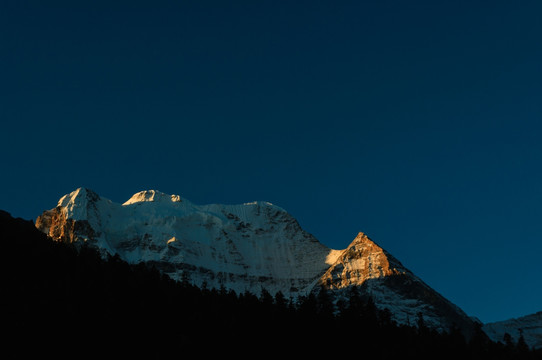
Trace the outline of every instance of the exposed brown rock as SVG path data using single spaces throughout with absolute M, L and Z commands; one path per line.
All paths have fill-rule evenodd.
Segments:
M 80 220 L 66 219 L 65 213 L 60 206 L 46 211 L 36 219 L 36 222 L 35 226 L 41 231 L 45 233 L 54 240 L 68 243 L 72 243 L 80 239 L 79 235 L 83 235 L 84 238 L 93 238 L 95 234 L 93 229 L 86 220 Z
M 368 279 L 397 275 L 404 273 L 404 270 L 398 261 L 385 252 L 382 248 L 369 239 L 364 233 L 360 232 L 351 244 L 349 245 L 320 279 L 320 283 L 329 289 L 339 289 L 354 285 L 361 285 Z

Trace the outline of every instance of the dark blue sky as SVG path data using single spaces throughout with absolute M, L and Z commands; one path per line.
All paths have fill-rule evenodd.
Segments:
M 139 190 L 155 189 L 180 195 L 196 203 L 238 203 L 262 199 L 280 205 L 296 217 L 304 228 L 330 247 L 344 248 L 362 230 L 438 291 L 481 321 L 496 321 L 542 310 L 542 207 L 542 3 L 538 1 L 205 1 L 64 1 L 16 1 L 0 1 L 0 149 L 2 156 L 0 186 L 0 208 L 30 220 L 57 203 L 59 197 L 83 185 L 114 201 L 123 202 Z

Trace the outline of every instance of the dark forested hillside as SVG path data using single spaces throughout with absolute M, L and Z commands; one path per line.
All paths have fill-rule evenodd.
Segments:
M 542 359 L 542 354 L 531 351 L 522 344 L 492 342 L 480 331 L 468 342 L 459 331 L 439 334 L 425 327 L 421 316 L 414 327 L 398 326 L 391 322 L 389 314 L 377 310 L 370 299 L 363 299 L 353 291 L 348 301 L 333 306 L 323 291 L 294 302 L 279 294 L 273 296 L 264 290 L 259 298 L 250 294 L 237 294 L 224 290 L 199 289 L 187 283 L 176 282 L 154 270 L 141 265 L 131 266 L 114 256 L 104 260 L 93 250 L 84 247 L 79 251 L 66 244 L 56 243 L 34 228 L 33 222 L 12 218 L 8 213 L 0 211 L 0 239 L 2 246 L 2 279 L 3 289 L 2 326 L 4 350 L 19 357 L 25 357 L 31 353 L 61 357 L 106 356 L 186 357 L 195 352 L 200 356 L 215 354 L 233 354 L 239 356 L 336 355 L 348 350 L 361 358 L 392 359 L 402 358 L 423 359 Z

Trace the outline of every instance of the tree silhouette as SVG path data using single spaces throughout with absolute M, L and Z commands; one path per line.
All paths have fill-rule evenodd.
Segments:
M 53 242 L 35 228 L 32 222 L 16 219 L 0 211 L 0 243 L 3 247 L 5 271 L 0 273 L 3 299 L 7 306 L 1 307 L 4 353 L 24 358 L 34 356 L 33 350 L 39 350 L 40 356 L 71 357 L 78 353 L 102 358 L 105 353 L 122 357 L 139 356 L 154 358 L 179 356 L 186 351 L 197 351 L 201 356 L 218 349 L 223 356 L 254 356 L 254 346 L 269 355 L 300 354 L 304 356 L 323 356 L 326 348 L 334 354 L 345 346 L 354 346 L 364 357 L 382 359 L 412 358 L 417 359 L 542 359 L 542 354 L 528 349 L 522 334 L 513 349 L 507 339 L 504 344 L 491 342 L 479 326 L 468 343 L 458 329 L 440 333 L 427 329 L 423 317 L 419 316 L 417 326 L 397 325 L 391 320 L 391 311 L 378 308 L 370 297 L 362 295 L 357 287 L 343 293 L 335 305 L 325 291 L 313 291 L 295 301 L 286 301 L 282 293 L 271 294 L 263 289 L 260 298 L 249 292 L 239 294 L 227 289 L 198 288 L 187 281 L 175 281 L 144 264 L 129 265 L 117 256 L 106 258 L 93 249 L 84 246 L 76 250 L 72 245 Z

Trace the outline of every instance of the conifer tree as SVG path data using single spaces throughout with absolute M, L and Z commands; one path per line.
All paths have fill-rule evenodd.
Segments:
M 517 350 L 520 354 L 524 354 L 528 352 L 529 350 L 529 348 L 527 344 L 526 343 L 523 333 L 523 329 L 519 329 L 519 333 L 520 335 L 517 342 L 516 346 Z

